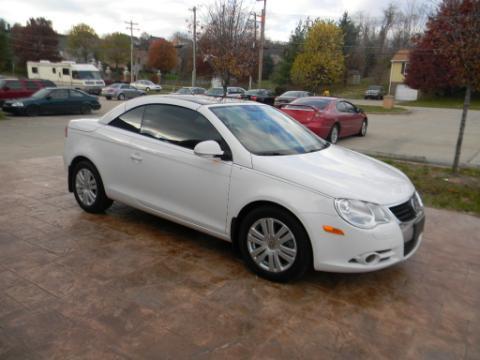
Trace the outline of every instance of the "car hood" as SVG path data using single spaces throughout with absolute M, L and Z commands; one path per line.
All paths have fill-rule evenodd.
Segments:
M 252 161 L 254 169 L 262 172 L 311 189 L 335 198 L 345 198 L 362 200 L 385 205 L 395 204 L 404 201 L 414 193 L 414 187 L 409 179 L 399 170 L 387 164 L 369 157 L 335 145 L 331 145 L 327 148 L 320 151 L 299 155 L 277 156 L 259 156 L 253 155 Z

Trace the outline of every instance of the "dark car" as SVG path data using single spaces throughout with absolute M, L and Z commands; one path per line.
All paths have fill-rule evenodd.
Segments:
M 382 86 L 376 85 L 372 85 L 368 87 L 364 94 L 364 99 L 373 99 L 382 100 L 384 95 L 384 87 Z
M 100 109 L 101 105 L 96 97 L 79 90 L 64 88 L 45 88 L 38 91 L 30 97 L 6 101 L 3 105 L 3 111 L 11 113 L 32 116 L 43 114 L 59 114 L 76 113 L 87 114 L 94 110 Z
M 354 135 L 365 136 L 367 131 L 368 121 L 366 114 L 360 109 L 346 100 L 329 97 L 305 97 L 294 101 L 281 107 L 281 111 L 289 115 L 319 136 L 330 141 L 332 143 L 336 143 L 339 138 Z
M 272 91 L 264 89 L 251 89 L 244 94 L 243 98 L 249 100 L 255 101 L 271 105 L 275 105 L 274 104 L 275 97 Z
M 37 79 L 33 80 L 23 79 L 0 79 L 0 107 L 5 100 L 22 98 L 30 96 L 36 92 L 40 89 L 47 87 L 55 87 L 56 85 L 52 82 L 48 80 L 43 80 Z
M 287 104 L 299 98 L 301 98 L 314 95 L 312 93 L 305 91 L 288 91 L 275 98 L 274 103 L 275 107 L 279 107 L 282 105 Z
M 119 83 L 115 83 L 106 87 L 101 90 L 101 95 L 105 96 L 107 100 L 115 99 L 122 100 L 134 98 L 140 96 L 146 95 L 145 91 L 137 89 L 129 84 Z

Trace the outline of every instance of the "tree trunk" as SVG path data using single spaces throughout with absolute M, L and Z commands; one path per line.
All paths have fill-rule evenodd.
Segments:
M 464 103 L 463 108 L 459 132 L 456 145 L 455 156 L 453 165 L 452 170 L 455 175 L 458 172 L 461 150 L 463 139 L 464 132 L 467 116 L 468 110 L 470 105 L 471 93 L 471 86 L 467 85 L 465 93 Z

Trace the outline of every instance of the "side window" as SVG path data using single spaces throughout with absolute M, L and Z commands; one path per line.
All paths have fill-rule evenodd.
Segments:
M 20 81 L 12 80 L 14 81 L 7 81 L 5 85 L 10 89 L 15 90 L 22 89 L 22 83 L 21 85 Z
M 32 67 L 32 73 L 37 74 L 38 74 L 38 67 Z
M 83 94 L 79 92 L 74 90 L 70 90 L 70 96 L 73 98 L 83 98 Z
M 199 142 L 207 140 L 217 140 L 221 146 L 225 146 L 221 136 L 210 122 L 202 115 L 195 111 L 177 106 L 159 104 L 146 106 L 141 129 L 142 134 L 172 143 L 186 148 L 193 149 Z
M 58 100 L 68 99 L 68 90 L 64 89 L 59 89 L 61 90 L 55 90 L 50 92 L 50 97 L 53 99 L 60 99 Z
M 356 111 L 355 112 L 355 108 L 352 104 L 345 102 L 344 101 L 345 111 L 346 112 L 351 113 L 355 113 Z
M 342 112 L 346 112 L 345 105 L 345 103 L 343 102 L 337 102 L 336 107 L 337 111 Z
M 127 89 L 130 87 L 127 85 L 121 85 L 121 89 Z
M 68 75 L 66 76 L 70 75 L 70 70 L 67 68 L 63 68 L 62 71 L 63 75 Z
M 26 81 L 26 88 L 30 90 L 35 90 L 39 88 L 38 84 L 32 81 Z
M 141 125 L 145 107 L 141 106 L 136 108 L 132 109 L 112 120 L 108 125 L 116 127 L 132 132 L 139 133 Z

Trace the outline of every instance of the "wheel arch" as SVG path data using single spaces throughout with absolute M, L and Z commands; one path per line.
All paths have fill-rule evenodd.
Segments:
M 76 165 L 77 164 L 82 161 L 87 161 L 93 165 L 99 174 L 100 174 L 96 165 L 88 157 L 81 155 L 77 155 L 79 156 L 74 157 L 68 167 L 68 190 L 69 192 L 73 192 L 74 181 L 73 176 L 73 171 Z
M 267 206 L 274 207 L 287 212 L 297 220 L 307 235 L 310 244 L 311 250 L 312 248 L 311 240 L 307 229 L 299 217 L 291 210 L 285 206 L 273 201 L 267 200 L 257 200 L 249 203 L 243 206 L 236 216 L 232 218 L 230 225 L 230 236 L 235 253 L 240 254 L 239 239 L 239 235 L 241 223 L 248 213 L 259 207 L 265 207 Z

